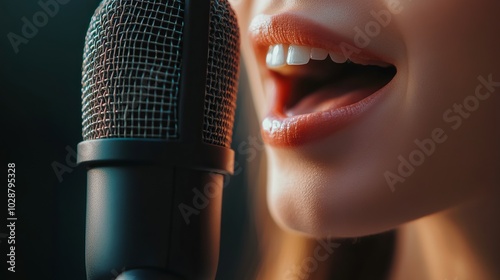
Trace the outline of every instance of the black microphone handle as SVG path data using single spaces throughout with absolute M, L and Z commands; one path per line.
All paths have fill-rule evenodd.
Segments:
M 233 151 L 217 146 L 204 147 L 205 152 L 196 151 L 191 147 L 189 153 L 183 145 L 156 140 L 118 139 L 84 141 L 78 145 L 79 161 L 87 166 L 88 187 L 86 241 L 86 264 L 88 280 L 108 280 L 118 273 L 126 271 L 116 279 L 125 280 L 159 279 L 168 280 L 215 279 L 219 253 L 221 208 L 225 166 L 209 170 L 202 167 L 212 161 L 232 164 Z M 177 166 L 170 165 L 172 161 L 181 163 Z M 191 160 L 191 164 L 181 164 Z

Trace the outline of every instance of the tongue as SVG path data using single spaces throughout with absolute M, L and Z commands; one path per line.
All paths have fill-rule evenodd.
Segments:
M 361 67 L 366 69 L 359 70 L 354 73 L 349 74 L 334 82 L 326 85 L 309 93 L 308 92 L 298 93 L 303 97 L 295 104 L 286 110 L 286 115 L 291 116 L 305 114 L 339 108 L 355 103 L 369 96 L 391 81 L 395 73 L 391 70 L 377 67 L 374 69 L 371 67 Z

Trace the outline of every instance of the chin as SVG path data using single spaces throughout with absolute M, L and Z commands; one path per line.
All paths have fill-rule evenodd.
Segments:
M 412 211 L 408 211 L 401 205 L 397 205 L 398 201 L 381 176 L 374 176 L 382 174 L 381 168 L 369 168 L 370 162 L 358 162 L 356 168 L 349 168 L 348 164 L 337 165 L 331 162 L 322 162 L 317 159 L 310 159 L 295 152 L 291 155 L 283 156 L 288 151 L 269 151 L 268 204 L 272 215 L 275 220 L 282 228 L 315 238 L 323 238 L 330 237 L 345 238 L 365 236 L 380 233 L 394 228 L 411 218 Z

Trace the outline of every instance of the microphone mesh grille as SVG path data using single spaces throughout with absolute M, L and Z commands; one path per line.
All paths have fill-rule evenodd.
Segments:
M 178 137 L 178 116 L 177 112 L 181 62 L 181 44 L 183 21 L 183 3 L 179 1 L 168 1 L 169 5 L 164 2 L 146 0 L 140 1 L 121 0 L 111 1 L 104 0 L 97 9 L 93 17 L 87 34 L 84 55 L 82 83 L 83 140 L 106 138 L 132 138 L 136 137 L 173 139 Z
M 182 58 L 182 35 L 184 23 L 184 0 L 155 1 L 147 0 L 136 1 L 130 0 L 104 0 L 97 9 L 91 21 L 86 40 L 82 73 L 82 94 L 83 140 L 109 138 L 157 138 L 169 140 L 179 138 L 179 93 Z M 209 46 L 202 140 L 206 143 L 229 147 L 231 142 L 236 97 L 239 56 L 239 40 L 236 19 L 226 0 L 211 0 L 211 17 L 209 29 Z
M 227 1 L 212 1 L 210 26 L 209 35 L 209 45 L 206 94 L 205 98 L 204 121 L 203 138 L 204 142 L 216 145 L 229 147 L 231 143 L 236 103 L 236 98 L 239 63 L 239 32 L 236 18 Z

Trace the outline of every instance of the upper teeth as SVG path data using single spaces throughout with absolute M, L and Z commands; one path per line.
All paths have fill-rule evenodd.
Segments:
M 332 61 L 336 63 L 345 63 L 348 59 L 344 54 L 337 52 L 328 52 L 326 49 L 290 44 L 292 45 L 281 44 L 277 44 L 269 47 L 269 49 L 266 58 L 266 63 L 269 68 L 278 68 L 287 65 L 302 65 L 306 64 L 311 60 L 324 60 L 329 56 Z M 375 65 L 383 67 L 387 67 L 391 65 L 382 61 L 365 60 L 358 57 L 349 57 L 349 60 L 355 63 L 365 65 Z
M 317 60 L 322 60 L 326 59 L 329 55 L 332 60 L 337 63 L 343 63 L 347 61 L 347 59 L 343 54 L 339 53 L 328 52 L 327 50 L 320 48 L 316 48 L 291 44 L 292 45 L 279 44 L 274 45 L 270 46 L 266 58 L 266 62 L 267 66 L 271 68 L 275 68 L 287 65 L 303 65 L 308 63 L 310 59 Z

